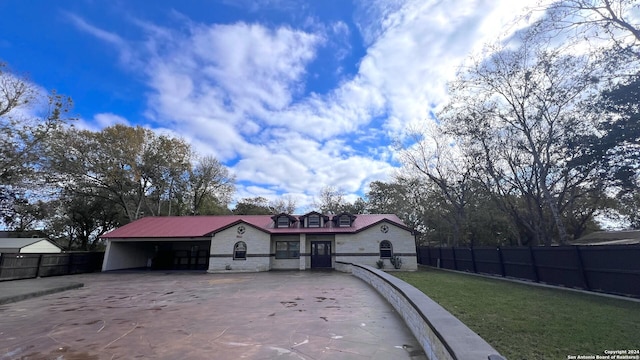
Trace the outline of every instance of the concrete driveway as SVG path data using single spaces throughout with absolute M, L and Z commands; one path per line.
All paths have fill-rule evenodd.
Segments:
M 304 271 L 227 274 L 140 272 L 125 272 L 75 275 L 67 278 L 86 284 L 82 288 L 0 306 L 0 359 L 217 359 L 426 359 L 416 340 L 391 306 L 372 288 L 357 278 L 345 273 Z

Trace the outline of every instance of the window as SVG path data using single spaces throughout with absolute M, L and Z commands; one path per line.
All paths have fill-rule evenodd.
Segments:
M 387 240 L 383 240 L 380 244 L 380 258 L 392 258 L 393 254 L 392 246 L 391 242 Z
M 339 226 L 342 227 L 350 227 L 351 225 L 351 217 L 348 215 L 341 215 L 339 218 Z
M 233 260 L 246 260 L 246 255 L 247 247 L 245 242 L 241 241 L 238 241 L 234 246 Z
M 299 248 L 300 246 L 299 241 L 276 241 L 276 254 L 275 259 L 292 259 L 299 258 Z
M 320 227 L 320 216 L 318 215 L 310 215 L 308 218 L 308 227 Z
M 290 221 L 288 217 L 286 216 L 279 216 L 277 219 L 277 227 L 280 228 L 285 227 L 289 227 L 290 223 Z

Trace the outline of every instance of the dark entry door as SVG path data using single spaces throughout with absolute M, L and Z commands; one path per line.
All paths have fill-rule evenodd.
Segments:
M 315 241 L 311 243 L 311 268 L 331 268 L 332 264 L 331 257 L 331 241 Z

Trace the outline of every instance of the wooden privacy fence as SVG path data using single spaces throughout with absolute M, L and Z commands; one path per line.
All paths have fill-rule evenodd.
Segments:
M 640 245 L 621 245 L 599 246 L 562 246 L 540 247 L 475 247 L 471 248 L 455 247 L 418 247 L 418 260 L 420 264 L 454 270 L 499 276 L 587 290 L 640 298 Z
M 94 272 L 101 270 L 104 252 L 79 252 L 77 253 L 43 254 L 12 254 L 4 253 L 0 254 L 0 281 L 52 276 L 65 275 Z

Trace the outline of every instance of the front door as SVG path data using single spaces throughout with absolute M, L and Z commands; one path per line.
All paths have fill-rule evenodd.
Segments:
M 331 251 L 331 241 L 311 241 L 311 268 L 332 268 Z

